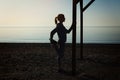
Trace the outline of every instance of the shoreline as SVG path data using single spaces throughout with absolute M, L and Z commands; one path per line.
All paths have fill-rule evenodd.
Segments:
M 38 46 L 45 47 L 43 46 L 47 47 L 50 46 L 50 43 L 0 43 L 0 47 L 2 45 L 11 46 L 9 45 L 13 46 L 16 45 L 20 45 L 23 46 L 21 45 L 32 46 Z M 113 44 L 115 43 L 111 44 L 113 43 L 110 44 L 104 43 L 85 43 L 84 42 L 83 47 L 86 46 L 116 46 L 120 47 L 120 43 L 116 44 L 118 43 Z M 72 43 L 66 43 L 66 46 L 72 46 Z M 76 47 L 80 47 L 81 44 L 80 43 L 76 43 Z

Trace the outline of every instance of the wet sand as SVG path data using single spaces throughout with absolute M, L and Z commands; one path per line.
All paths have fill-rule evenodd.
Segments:
M 58 73 L 57 71 L 58 67 L 56 57 L 57 56 L 55 50 L 47 43 L 4 43 L 0 43 L 0 80 L 120 80 L 120 45 L 118 44 L 84 44 L 84 48 L 83 50 L 84 54 L 84 58 L 82 61 L 80 58 L 80 45 L 77 45 L 76 52 L 76 70 L 78 74 L 75 76 L 64 74 Z M 64 58 L 63 67 L 67 72 L 71 71 L 71 65 L 72 51 L 71 44 L 66 44 L 65 56 Z

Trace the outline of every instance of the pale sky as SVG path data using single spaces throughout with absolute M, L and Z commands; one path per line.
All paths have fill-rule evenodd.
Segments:
M 71 1 L 65 0 L 0 0 L 0 23 L 1 27 L 3 25 L 9 25 L 7 26 L 16 25 L 25 25 L 29 26 L 30 24 L 30 26 L 34 25 L 41 26 L 45 26 L 54 25 L 54 17 L 58 15 L 56 14 L 62 13 L 66 15 L 67 18 L 68 16 L 68 22 L 69 24 L 69 20 L 71 16 L 70 17 L 71 11 Z M 67 21 L 66 22 L 67 24 Z
M 54 18 L 60 13 L 64 14 L 66 19 L 64 23 L 64 24 L 67 28 L 67 29 L 71 26 L 72 22 L 72 0 L 0 0 L 0 42 L 41 42 L 41 41 L 45 42 L 49 42 L 49 35 L 51 30 L 56 26 L 54 22 Z M 118 43 L 120 43 L 120 36 L 119 38 L 120 32 L 120 27 L 119 29 L 120 23 L 120 0 L 95 0 L 95 1 L 84 13 L 84 41 L 87 42 L 93 43 L 96 42 L 104 42 L 104 43 L 108 42 L 113 43 L 113 42 Z M 80 42 L 80 26 L 79 28 L 80 22 L 80 4 L 78 4 L 77 7 L 77 42 Z M 72 36 L 70 35 L 68 35 L 68 41 L 71 42 Z M 84 0 L 84 7 L 89 1 L 91 0 Z M 114 27 L 117 26 L 119 27 Z
M 61 13 L 65 14 L 66 20 L 66 22 L 64 24 L 68 26 L 71 25 L 72 11 L 72 0 L 0 0 L 0 26 L 35 26 L 53 26 L 54 24 L 54 17 L 58 15 L 57 14 Z M 84 26 L 120 26 L 120 15 L 119 17 L 120 12 L 119 7 L 120 9 L 120 0 L 96 0 L 84 13 Z M 79 3 L 78 6 L 78 14 L 77 19 L 78 17 L 77 23 L 79 26 Z M 84 4 L 86 4 L 88 0 L 84 0 Z

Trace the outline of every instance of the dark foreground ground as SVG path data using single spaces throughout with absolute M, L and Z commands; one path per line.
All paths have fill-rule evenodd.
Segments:
M 18 43 L 1 43 L 0 46 L 0 80 L 120 80 L 120 45 L 110 44 L 109 45 L 105 44 L 85 44 L 84 47 L 84 60 L 80 60 L 80 45 L 77 45 L 76 57 L 77 67 L 76 65 L 77 73 L 78 73 L 76 76 L 72 76 L 67 74 L 61 74 L 57 72 L 57 68 L 56 53 L 52 47 L 51 48 L 49 44 L 32 44 L 26 43 L 28 44 Z M 64 62 L 64 69 L 69 72 L 70 70 L 71 72 L 71 54 L 72 56 L 71 49 L 71 44 L 67 44 L 66 47 Z

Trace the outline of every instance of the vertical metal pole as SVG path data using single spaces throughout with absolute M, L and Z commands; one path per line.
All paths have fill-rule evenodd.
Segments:
M 72 18 L 73 22 L 72 20 L 73 24 L 74 28 L 73 26 L 72 36 L 72 75 L 75 75 L 76 73 L 76 2 L 77 1 L 73 0 L 73 13 Z
M 80 3 L 80 28 L 81 26 L 80 30 L 81 28 L 80 32 L 81 30 L 80 35 L 80 46 L 81 44 L 80 53 L 80 59 L 83 59 L 83 0 L 81 0 Z
M 81 43 L 80 41 L 81 45 L 81 50 L 80 55 L 80 59 L 83 59 L 83 12 L 96 0 L 91 0 L 84 8 L 83 5 L 83 0 L 80 0 L 80 12 L 81 16 L 80 14 L 80 19 L 81 23 L 80 21 L 81 25 L 79 26 L 81 26 L 80 30 L 81 28 L 80 32 L 81 30 L 80 37 Z

